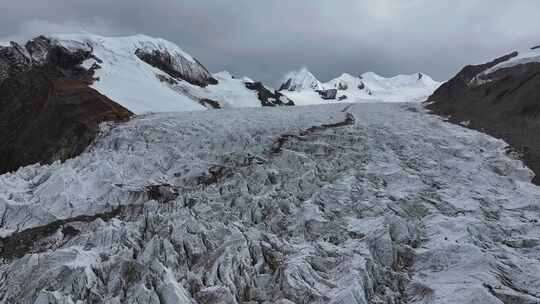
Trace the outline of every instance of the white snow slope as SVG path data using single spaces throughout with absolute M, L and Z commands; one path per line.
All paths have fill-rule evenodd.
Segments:
M 323 100 L 315 90 L 321 90 L 338 89 L 337 97 L 344 96 L 348 97 L 343 102 L 423 102 L 442 84 L 435 81 L 427 75 L 419 73 L 408 75 L 400 75 L 389 78 L 382 77 L 372 72 L 368 72 L 356 77 L 346 73 L 341 76 L 326 83 L 321 83 L 313 76 L 315 80 L 311 81 L 319 84 L 316 89 L 313 89 L 305 85 L 299 85 L 292 90 L 282 90 L 281 93 L 294 100 L 296 105 L 322 104 L 332 102 L 336 102 L 339 100 Z M 305 75 L 313 75 L 308 71 L 297 74 Z M 297 75 L 292 72 L 287 75 Z
M 96 90 L 135 113 L 140 114 L 152 112 L 190 111 L 207 109 L 199 103 L 199 99 L 211 99 L 217 101 L 224 107 L 260 107 L 261 103 L 257 98 L 256 93 L 247 89 L 241 80 L 224 77 L 218 79 L 219 85 L 209 85 L 203 88 L 175 78 L 177 83 L 172 85 L 159 79 L 158 76 L 171 78 L 168 74 L 148 64 L 135 55 L 135 50 L 140 49 L 150 52 L 155 51 L 165 51 L 173 55 L 177 69 L 195 76 L 200 75 L 210 76 L 206 70 L 190 55 L 171 42 L 162 39 L 139 35 L 124 37 L 105 37 L 89 34 L 52 35 L 60 45 L 73 49 L 89 46 L 93 49 L 93 53 L 98 59 L 90 59 L 84 62 L 84 67 L 89 68 L 94 64 L 98 64 L 101 68 L 95 71 L 95 76 L 99 79 L 92 85 Z
M 520 162 L 506 156 L 504 142 L 446 122 L 425 112 L 418 104 L 395 104 L 367 103 L 285 108 L 248 109 L 144 115 L 123 124 L 104 128 L 104 134 L 91 149 L 74 159 L 46 166 L 33 165 L 0 177 L 1 240 L 0 299 L 2 303 L 149 303 L 158 304 L 197 303 L 342 303 L 347 304 L 390 303 L 491 304 L 540 302 L 540 189 L 529 182 L 533 174 Z
M 323 88 L 322 84 L 308 69 L 304 67 L 297 71 L 292 71 L 287 73 L 283 79 L 283 83 L 288 83 L 288 91 L 295 91 L 300 92 L 306 90 L 322 90 Z

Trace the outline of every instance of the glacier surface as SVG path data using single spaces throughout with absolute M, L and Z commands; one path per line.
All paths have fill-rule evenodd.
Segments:
M 538 303 L 540 299 L 540 189 L 529 182 L 533 174 L 519 161 L 508 156 L 505 142 L 446 122 L 425 112 L 419 104 L 336 104 L 302 107 L 243 109 L 142 115 L 124 124 L 103 126 L 103 134 L 86 153 L 62 163 L 28 166 L 0 177 L 0 303 L 156 303 L 336 303 L 351 304 L 382 303 Z

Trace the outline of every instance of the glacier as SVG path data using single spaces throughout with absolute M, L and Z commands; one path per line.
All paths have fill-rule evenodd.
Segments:
M 538 303 L 540 299 L 540 188 L 530 183 L 533 173 L 509 153 L 505 142 L 447 122 L 426 112 L 418 103 L 375 103 L 353 104 L 333 104 L 302 107 L 257 108 L 141 115 L 123 124 L 103 123 L 101 135 L 89 149 L 78 157 L 48 165 L 33 165 L 0 176 L 0 303 L 48 303 L 124 303 L 339 303 L 348 304 L 385 303 Z

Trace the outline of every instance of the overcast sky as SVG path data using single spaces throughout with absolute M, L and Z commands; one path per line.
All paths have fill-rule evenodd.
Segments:
M 123 35 L 141 33 L 171 40 L 196 57 L 213 72 L 227 70 L 238 76 L 246 76 L 276 84 L 285 72 L 305 65 L 320 79 L 326 81 L 345 72 L 358 75 L 369 70 L 387 76 L 402 73 L 426 72 L 438 80 L 448 79 L 466 64 L 484 61 L 518 48 L 525 48 L 540 44 L 540 0 L 272 0 L 27 0 L 0 0 L 0 40 L 27 38 L 40 33 L 60 33 L 86 31 L 104 35 Z

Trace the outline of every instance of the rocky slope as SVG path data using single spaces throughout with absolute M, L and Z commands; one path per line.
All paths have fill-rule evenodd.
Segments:
M 64 163 L 23 168 L 16 173 L 0 175 L 0 302 L 26 304 L 146 303 L 161 304 L 196 303 L 341 303 L 345 304 L 404 303 L 476 304 L 533 303 L 540 302 L 539 215 L 540 189 L 529 183 L 532 174 L 520 161 L 507 157 L 504 142 L 477 132 L 443 122 L 440 118 L 425 114 L 420 105 L 384 104 L 331 105 L 320 106 L 209 111 L 144 115 L 110 129 L 89 151 Z
M 322 84 L 311 72 L 304 68 L 296 72 L 292 72 L 288 73 L 281 87 L 280 92 L 293 100 L 297 104 L 309 104 L 326 103 L 330 101 L 359 102 L 420 102 L 426 100 L 440 84 L 427 75 L 420 73 L 409 75 L 400 75 L 389 78 L 382 77 L 372 72 L 368 72 L 359 76 L 355 76 L 345 73 L 339 77 Z
M 69 49 L 46 37 L 38 37 L 23 46 L 15 43 L 8 47 L 0 47 L 0 156 L 0 174 L 36 162 L 51 162 L 57 160 L 64 160 L 79 154 L 92 142 L 99 131 L 99 123 L 106 121 L 120 121 L 128 119 L 132 114 L 131 112 L 89 86 L 94 82 L 94 70 L 80 67 L 81 62 L 93 57 L 91 47 L 79 44 L 77 49 Z
M 485 64 L 467 66 L 448 82 L 444 84 L 429 98 L 427 107 L 434 112 L 448 117 L 450 121 L 485 132 L 505 140 L 512 145 L 516 152 L 523 157 L 528 166 L 536 172 L 537 176 L 534 181 L 540 184 L 540 118 L 540 49 L 532 49 L 525 51 L 512 53 Z
M 98 135 L 100 123 L 126 120 L 134 114 L 154 112 L 205 110 L 209 108 L 275 106 L 295 104 L 279 93 L 251 80 L 241 80 L 225 77 L 214 77 L 198 61 L 171 42 L 142 35 L 126 37 L 104 37 L 88 34 L 75 35 L 53 35 L 49 37 L 41 36 L 22 45 L 13 42 L 8 46 L 0 46 L 0 156 L 0 173 L 12 171 L 22 166 L 38 162 L 48 163 L 69 158 L 81 153 Z

